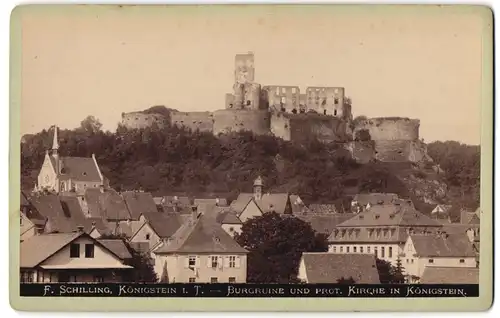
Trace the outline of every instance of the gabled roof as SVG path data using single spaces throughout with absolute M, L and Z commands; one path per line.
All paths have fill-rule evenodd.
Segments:
M 131 238 L 139 229 L 144 224 L 142 221 L 138 220 L 137 221 L 133 220 L 134 221 L 119 221 L 118 224 L 114 221 L 108 222 L 107 225 L 108 230 L 110 233 L 114 233 L 122 235 L 124 235 L 128 238 Z
M 83 236 L 100 245 L 114 255 L 116 258 L 121 258 L 98 241 L 94 239 L 89 235 L 83 232 L 74 232 L 72 233 L 58 233 L 35 235 L 26 240 L 21 242 L 20 247 L 20 268 L 32 268 L 37 266 L 75 240 Z
M 183 223 L 183 218 L 179 215 L 171 215 L 163 213 L 154 212 L 152 213 L 144 213 L 143 215 L 146 221 L 157 235 L 161 238 L 166 238 L 170 237 L 180 228 Z
M 340 224 L 339 227 L 355 227 L 378 226 L 423 226 L 436 227 L 441 226 L 441 224 L 427 216 L 408 206 L 387 204 L 388 205 L 374 205 L 365 211 L 358 214 L 354 217 Z
M 479 284 L 479 268 L 455 267 L 448 267 L 426 266 L 420 280 L 420 284 Z
M 237 199 L 231 203 L 231 208 L 239 214 L 241 214 L 248 204 L 250 200 L 254 199 L 255 203 L 256 203 L 263 213 L 271 212 L 273 211 L 279 214 L 284 214 L 285 212 L 286 206 L 289 201 L 289 195 L 286 193 L 269 193 L 263 194 L 260 200 L 254 198 L 254 194 L 250 193 L 240 193 Z
M 393 193 L 366 193 L 364 194 L 356 194 L 353 199 L 353 201 L 357 201 L 359 205 L 360 204 L 365 206 L 369 203 L 371 206 L 379 204 L 387 204 L 391 203 L 395 200 L 398 199 L 398 195 Z
M 249 252 L 235 242 L 232 237 L 221 228 L 220 224 L 218 224 L 212 219 L 201 215 L 195 220 L 192 219 L 181 226 L 169 241 L 163 243 L 153 252 L 157 254 L 180 253 L 228 253 L 239 254 Z
M 302 253 L 302 260 L 304 263 L 308 283 L 316 284 L 325 283 L 335 283 L 342 278 L 346 279 L 353 278 L 356 284 L 379 284 L 380 282 L 378 271 L 376 267 L 375 255 L 365 254 L 337 254 L 324 252 L 326 253 Z
M 410 236 L 414 246 L 417 255 L 421 257 L 474 257 L 475 255 L 472 245 L 465 234 L 457 234 L 453 235 L 412 235 Z
M 449 210 L 452 208 L 452 205 L 438 204 L 432 211 L 431 213 L 433 214 L 436 213 L 440 214 L 443 213 L 447 215 L 448 215 Z
M 318 233 L 322 233 L 330 235 L 337 225 L 353 217 L 356 214 L 348 213 L 343 214 L 339 213 L 337 214 L 325 215 L 303 214 L 296 214 L 295 216 L 300 219 L 304 221 L 309 223 L 314 230 Z
M 93 217 L 99 217 L 104 218 L 110 220 L 126 220 L 131 219 L 131 216 L 123 198 L 113 189 L 107 189 L 103 192 L 99 189 L 90 188 L 86 190 L 84 196 L 87 204 L 89 213 Z
M 122 196 L 133 220 L 138 220 L 142 213 L 157 213 L 158 211 L 152 195 L 148 192 L 143 192 L 130 191 L 126 192 L 122 192 Z
M 30 211 L 35 220 L 45 219 L 51 227 L 46 230 L 52 232 L 72 232 L 77 229 L 77 226 L 84 222 L 85 218 L 80 210 L 75 208 L 73 202 L 77 198 L 69 197 L 61 197 L 51 194 L 35 195 L 30 198 L 34 211 Z M 28 216 L 31 221 L 33 219 Z
M 176 204 L 186 206 L 190 206 L 192 205 L 192 201 L 189 197 L 185 196 L 163 196 L 162 199 L 161 204 L 167 205 L 172 204 Z
M 301 213 L 308 213 L 309 211 L 309 209 L 304 203 L 301 199 L 299 195 L 290 195 L 290 199 L 292 210 L 292 214 Z
M 122 239 L 98 239 L 98 243 L 99 242 L 116 255 L 121 259 L 128 259 L 132 258 L 132 257 L 125 243 Z
M 93 158 L 81 157 L 59 157 L 60 171 L 57 175 L 62 179 L 71 179 L 80 181 L 99 182 L 102 180 L 95 162 Z M 53 167 L 56 167 L 55 157 L 49 155 Z

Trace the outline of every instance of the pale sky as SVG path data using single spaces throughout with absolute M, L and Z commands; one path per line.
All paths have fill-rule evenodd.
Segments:
M 483 20 L 480 15 L 455 12 L 437 8 L 428 12 L 408 8 L 399 10 L 314 7 L 296 9 L 280 7 L 228 7 L 150 8 L 132 7 L 118 8 L 92 7 L 87 5 L 59 10 L 27 10 L 22 13 L 22 68 L 21 133 L 35 133 L 54 124 L 64 128 L 75 128 L 86 115 L 95 115 L 103 124 L 105 129 L 114 131 L 122 113 L 146 109 L 154 105 L 163 105 L 183 111 L 204 111 L 224 108 L 224 94 L 232 90 L 235 54 L 253 51 L 255 55 L 256 81 L 262 85 L 299 85 L 302 91 L 308 86 L 343 86 L 353 103 L 353 114 L 371 117 L 397 116 L 421 119 L 420 136 L 429 142 L 435 140 L 455 140 L 478 145 L 480 137 L 481 75 L 482 63 Z

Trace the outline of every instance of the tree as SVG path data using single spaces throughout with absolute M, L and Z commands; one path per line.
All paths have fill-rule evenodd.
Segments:
M 377 270 L 379 274 L 380 283 L 383 284 L 388 284 L 392 283 L 392 265 L 388 262 L 384 260 L 376 258 L 376 264 Z
M 357 282 L 353 279 L 352 275 L 351 277 L 347 278 L 342 277 L 337 280 L 337 284 L 354 284 Z
M 101 131 L 102 124 L 101 123 L 98 119 L 91 115 L 89 115 L 81 122 L 80 127 L 84 131 L 90 133 L 96 133 L 100 131 Z
M 393 266 L 392 273 L 392 283 L 399 284 L 401 284 L 405 282 L 404 269 L 403 265 L 402 267 L 402 262 L 400 258 L 398 257 L 396 261 L 396 266 Z
M 129 251 L 132 257 L 132 258 L 126 261 L 125 264 L 133 267 L 123 278 L 124 282 L 145 283 L 157 283 L 158 279 L 153 267 L 152 263 L 152 259 L 145 254 L 140 253 L 129 247 Z
M 242 226 L 242 231 L 239 235 L 235 235 L 235 240 L 250 252 L 248 256 L 247 263 L 248 272 L 247 279 L 248 283 L 287 283 L 298 282 L 297 277 L 298 266 L 303 252 L 324 252 L 328 250 L 328 244 L 324 235 L 320 236 L 313 230 L 309 224 L 299 219 L 292 216 L 282 216 L 274 212 L 268 212 L 261 216 L 255 217 L 248 220 Z
M 163 283 L 169 283 L 169 278 L 167 266 L 167 262 L 165 261 L 163 266 L 163 270 L 162 275 L 160 279 L 160 282 Z

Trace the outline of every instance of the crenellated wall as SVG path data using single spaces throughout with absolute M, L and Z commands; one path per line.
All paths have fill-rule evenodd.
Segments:
M 122 116 L 121 124 L 129 129 L 141 129 L 152 126 L 154 122 L 161 128 L 165 126 L 168 122 L 168 118 L 160 114 L 146 114 L 142 112 L 131 112 L 129 113 L 123 113 Z
M 218 136 L 219 134 L 223 134 L 240 131 L 251 131 L 257 134 L 268 134 L 270 125 L 270 113 L 266 110 L 237 110 L 226 109 L 214 111 L 213 115 L 214 122 L 213 131 L 214 135 Z
M 183 126 L 194 131 L 198 130 L 205 132 L 212 132 L 214 128 L 214 120 L 212 112 L 171 112 L 171 121 L 172 125 Z
M 417 119 L 402 118 L 394 117 L 388 117 L 386 118 L 372 118 L 358 122 L 354 130 L 355 132 L 362 129 L 367 129 L 369 132 L 372 140 L 406 140 L 411 141 L 419 139 L 419 131 L 420 121 Z

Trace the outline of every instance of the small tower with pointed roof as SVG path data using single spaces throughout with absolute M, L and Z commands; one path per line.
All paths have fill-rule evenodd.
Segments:
M 58 129 L 56 125 L 54 125 L 54 129 L 52 150 L 52 157 L 54 158 L 55 164 L 55 168 L 58 173 L 60 169 L 59 160 L 59 156 L 58 152 L 59 146 L 58 141 L 58 137 L 57 135 Z
M 254 190 L 254 199 L 259 200 L 263 199 L 262 198 L 263 188 L 263 181 L 260 175 L 254 180 L 253 188 Z

